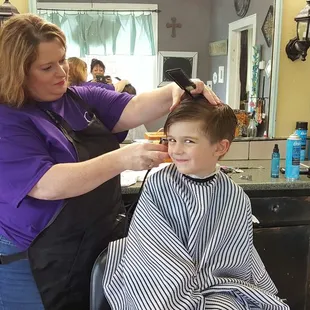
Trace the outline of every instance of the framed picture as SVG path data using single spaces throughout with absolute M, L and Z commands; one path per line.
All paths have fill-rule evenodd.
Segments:
M 228 40 L 220 40 L 222 41 L 217 41 L 209 43 L 209 56 L 218 56 L 227 55 L 228 49 Z
M 169 76 L 165 73 L 167 69 L 181 68 L 186 74 L 190 78 L 197 78 L 197 70 L 198 52 L 186 52 L 164 51 L 160 51 L 158 55 L 158 76 L 159 80 L 158 83 L 158 87 L 165 85 L 172 82 Z
M 268 11 L 261 29 L 265 39 L 266 43 L 268 47 L 271 47 L 273 38 L 274 22 L 273 10 L 273 6 L 271 4 L 268 10 Z

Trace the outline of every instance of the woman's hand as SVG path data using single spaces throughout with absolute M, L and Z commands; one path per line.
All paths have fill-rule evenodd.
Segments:
M 204 84 L 201 80 L 197 79 L 192 79 L 192 82 L 194 82 L 196 86 L 196 89 L 192 90 L 191 93 L 194 94 L 203 94 L 204 97 L 212 104 L 217 104 L 222 103 L 222 102 L 209 87 Z M 171 107 L 170 110 L 171 112 L 180 102 L 181 98 L 184 93 L 184 89 L 183 91 L 177 84 L 173 83 L 172 85 L 173 89 L 172 90 L 172 94 L 173 102 Z
M 124 89 L 126 85 L 130 84 L 131 83 L 127 80 L 121 80 L 115 83 L 114 84 L 115 91 L 120 92 L 120 93 L 123 92 Z
M 168 158 L 168 152 L 167 146 L 160 144 L 142 143 L 135 143 L 124 147 L 123 146 L 120 150 L 122 154 L 122 161 L 124 165 L 124 170 L 133 170 L 137 171 L 149 169 L 156 167 L 166 159 Z
M 48 170 L 28 193 L 29 196 L 37 199 L 50 200 L 59 200 L 82 195 L 96 188 L 100 185 L 118 175 L 125 170 L 135 170 L 137 171 L 149 169 L 156 167 L 168 157 L 167 147 L 159 144 L 132 144 L 102 155 L 89 160 L 75 163 L 67 163 L 55 164 Z

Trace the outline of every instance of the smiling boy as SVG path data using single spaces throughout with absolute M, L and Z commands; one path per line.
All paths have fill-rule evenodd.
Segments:
M 223 104 L 217 106 L 209 104 L 199 97 L 194 100 L 195 104 L 193 106 L 193 99 L 189 99 L 183 100 L 182 104 L 176 109 L 170 113 L 165 124 L 164 129 L 167 136 L 168 146 L 168 152 L 179 172 L 188 175 L 193 175 L 202 178 L 207 176 L 214 172 L 219 158 L 227 152 L 234 137 L 234 132 L 237 122 L 234 112 L 229 106 Z
M 185 100 L 169 114 L 164 128 L 168 142 L 168 151 L 173 163 L 169 166 L 150 176 L 145 186 L 130 226 L 128 237 L 110 244 L 106 271 L 103 283 L 105 293 L 112 309 L 160 309 L 164 310 L 179 309 L 245 310 L 250 309 L 290 309 L 275 295 L 277 291 L 264 266 L 253 244 L 252 214 L 250 200 L 240 187 L 219 170 L 218 160 L 226 154 L 234 137 L 237 120 L 232 109 L 225 104 L 211 105 L 202 96 Z

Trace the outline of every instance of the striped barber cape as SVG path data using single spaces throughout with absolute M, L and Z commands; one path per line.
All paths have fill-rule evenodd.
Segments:
M 252 212 L 249 198 L 242 189 L 221 172 L 208 179 L 202 180 L 193 179 L 178 172 L 174 165 L 170 165 L 149 177 L 139 201 L 126 238 L 110 243 L 103 284 L 105 295 L 112 309 L 119 310 L 163 310 L 178 309 L 185 310 L 208 309 L 212 310 L 277 309 L 290 309 L 275 295 L 277 291 L 264 266 L 253 244 Z

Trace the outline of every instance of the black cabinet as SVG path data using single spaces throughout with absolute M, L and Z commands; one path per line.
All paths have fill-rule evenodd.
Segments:
M 258 218 L 262 226 L 266 227 L 299 225 L 305 224 L 306 225 L 310 224 L 310 197 L 306 196 L 294 197 L 283 196 L 285 197 L 272 197 L 250 198 L 252 207 L 253 214 Z
M 292 310 L 299 310 L 310 309 L 310 303 L 307 303 L 308 271 L 309 261 L 308 257 L 309 245 L 309 226 L 292 226 L 290 227 L 282 227 L 262 228 L 254 229 L 254 244 L 263 261 L 268 272 L 278 289 L 280 298 L 287 299 L 287 302 Z
M 260 224 L 255 226 L 254 231 L 254 244 L 264 263 L 268 272 L 278 289 L 280 298 L 286 299 L 289 305 L 292 310 L 303 310 L 310 309 L 310 302 L 309 295 L 310 289 L 309 285 L 310 273 L 309 255 L 310 235 L 310 194 L 306 191 L 290 190 L 292 191 L 271 191 L 248 193 L 251 200 L 252 210 L 253 214 L 259 219 Z

